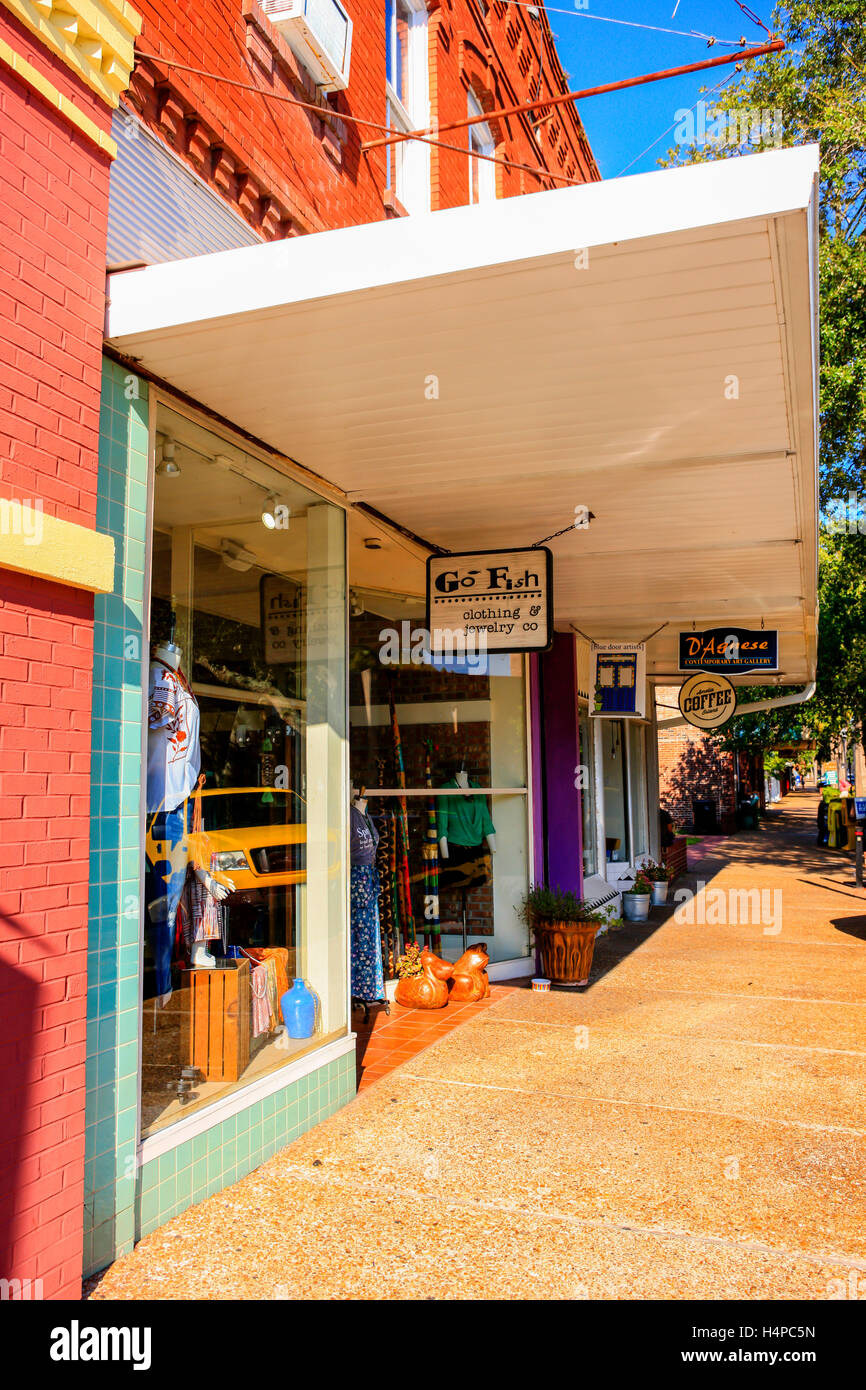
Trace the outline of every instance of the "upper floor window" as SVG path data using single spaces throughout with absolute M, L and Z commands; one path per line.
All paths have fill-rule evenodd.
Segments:
M 424 0 L 385 0 L 386 40 L 386 88 L 388 124 L 398 130 L 411 130 L 429 125 L 428 38 L 427 10 Z M 428 211 L 430 204 L 430 147 L 419 141 L 407 141 L 389 147 L 388 183 L 408 212 Z
M 470 156 L 469 161 L 469 202 L 473 204 L 492 200 L 496 198 L 495 166 L 489 157 L 495 155 L 495 144 L 489 124 L 480 121 L 468 127 Z M 483 109 L 471 90 L 467 97 L 467 116 L 474 117 L 483 115 Z M 488 158 L 478 158 L 479 154 Z

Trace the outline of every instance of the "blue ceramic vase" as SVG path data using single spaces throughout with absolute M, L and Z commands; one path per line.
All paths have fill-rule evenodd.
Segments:
M 310 989 L 302 978 L 295 978 L 291 989 L 285 992 L 280 999 L 280 1008 L 288 1035 L 293 1039 L 305 1039 L 311 1037 L 315 1031 L 318 999 L 314 991 Z

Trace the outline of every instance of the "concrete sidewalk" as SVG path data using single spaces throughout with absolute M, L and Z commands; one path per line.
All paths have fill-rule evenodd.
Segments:
M 356 1101 L 234 1186 L 170 1222 L 106 1272 L 92 1296 L 99 1298 L 694 1298 L 817 1299 L 866 1295 L 866 894 L 854 888 L 851 860 L 814 847 L 816 795 L 795 792 L 763 830 L 723 841 L 692 875 L 708 884 L 686 908 L 696 920 L 624 928 L 599 943 L 591 986 L 580 994 L 514 992 L 365 1091 Z M 767 913 L 740 892 L 765 889 Z

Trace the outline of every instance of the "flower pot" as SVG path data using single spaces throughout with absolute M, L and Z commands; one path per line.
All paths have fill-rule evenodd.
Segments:
M 596 922 L 557 922 L 553 923 L 535 923 L 533 929 L 543 976 L 556 983 L 567 985 L 584 985 L 588 983 L 594 950 L 595 938 L 601 926 Z
M 415 1009 L 437 1009 L 447 1006 L 449 994 L 447 981 L 451 978 L 454 972 L 453 964 L 443 960 L 425 947 L 421 954 L 422 974 L 400 978 L 395 991 L 395 1001 L 404 1007 Z
M 665 904 L 667 899 L 669 884 L 667 880 L 655 880 L 652 886 L 652 906 L 659 906 Z
M 644 921 L 648 919 L 653 894 L 638 894 L 626 892 L 622 896 L 623 909 L 625 920 L 634 921 Z

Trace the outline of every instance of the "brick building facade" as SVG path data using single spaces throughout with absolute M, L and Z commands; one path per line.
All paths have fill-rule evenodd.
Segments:
M 80 1288 L 83 1202 L 90 734 L 94 591 L 110 583 L 111 554 L 95 533 L 105 251 L 111 155 L 110 112 L 116 94 L 106 65 L 84 51 L 73 29 L 32 21 L 33 7 L 0 6 L 0 340 L 0 483 L 2 487 L 0 618 L 0 1010 L 3 1016 L 0 1181 L 0 1275 L 22 1282 L 23 1296 L 73 1297 Z M 132 11 L 105 23 L 106 48 L 120 65 L 131 57 Z
M 124 989 L 124 981 L 106 973 L 106 919 L 98 876 L 123 853 L 110 829 L 93 838 L 100 806 L 90 765 L 115 759 L 104 692 L 92 718 L 95 600 L 102 642 L 112 623 L 110 603 L 126 601 L 132 554 L 147 538 L 124 530 L 128 519 L 112 492 L 122 438 L 147 472 L 147 383 L 131 401 L 121 366 L 101 361 L 107 235 L 117 102 L 265 241 L 402 216 L 400 153 L 392 146 L 362 151 L 391 122 L 386 18 L 393 5 L 348 3 L 354 27 L 350 86 L 325 96 L 255 0 L 188 7 L 183 20 L 158 0 L 131 6 L 124 0 L 70 1 L 46 18 L 21 0 L 0 3 L 0 263 L 2 267 L 0 401 L 2 724 L 0 731 L 0 1004 L 3 1010 L 3 1147 L 0 1151 L 0 1274 L 50 1298 L 77 1296 L 82 1272 L 83 1226 L 91 1230 L 84 1268 L 94 1268 L 133 1240 L 142 1198 L 133 1194 L 129 1160 L 135 1153 L 134 1110 L 120 1049 L 135 1050 L 135 1039 L 101 1009 Z M 474 0 L 434 0 L 426 6 L 425 110 L 418 124 L 460 122 L 476 107 L 486 113 L 568 90 L 543 9 Z M 490 120 L 483 129 L 497 158 L 486 192 L 500 198 L 600 177 L 576 113 L 569 105 Z M 467 152 L 470 136 L 460 128 L 426 153 L 429 189 L 410 211 L 450 208 L 482 197 Z M 85 1105 L 101 1096 L 88 1122 L 88 1177 L 85 1172 Z M 113 658 L 106 646 L 96 655 L 101 683 Z
M 239 212 L 262 238 L 271 239 L 372 221 L 402 212 L 395 181 L 396 153 L 381 147 L 365 154 L 361 144 L 381 136 L 386 118 L 387 53 L 384 3 L 348 5 L 353 23 L 350 83 L 346 91 L 324 96 L 257 0 L 240 0 L 236 7 L 199 7 L 194 27 L 178 29 L 174 12 L 156 0 L 138 5 L 143 18 L 139 57 L 125 101 L 160 138 Z M 474 0 L 433 0 L 428 6 L 427 38 L 429 119 L 441 125 L 466 118 L 470 91 L 485 112 L 568 90 L 545 15 L 534 20 L 523 6 Z M 494 165 L 497 198 L 598 178 L 598 171 L 573 105 L 490 121 L 496 153 L 515 166 Z M 435 146 L 430 151 L 430 210 L 453 207 L 470 201 L 467 155 Z M 467 131 L 442 136 L 443 141 L 467 148 Z M 317 108 L 304 110 L 285 98 Z M 528 170 L 542 166 L 541 177 Z

